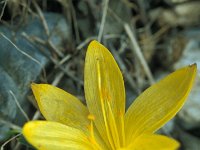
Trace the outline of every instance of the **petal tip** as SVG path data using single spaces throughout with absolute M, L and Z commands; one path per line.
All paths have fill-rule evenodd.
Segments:
M 195 63 L 191 64 L 188 66 L 195 69 L 197 68 L 197 64 Z
M 39 84 L 33 83 L 31 83 L 31 89 L 33 90 L 37 88 L 38 88 Z
M 89 45 L 89 46 L 92 45 L 90 46 L 95 46 L 100 44 L 98 41 L 94 40 L 92 40 Z
M 94 40 L 90 42 L 88 46 L 88 50 L 90 51 L 91 50 L 98 49 L 104 47 L 105 48 L 102 44 L 95 40 Z
M 22 129 L 22 133 L 26 138 L 31 136 L 31 132 L 33 127 L 33 123 L 32 122 L 29 122 L 25 123 L 25 124 Z
M 197 69 L 197 65 L 198 64 L 194 63 L 189 65 L 189 69 L 191 69 L 193 73 L 194 77 L 196 75 Z

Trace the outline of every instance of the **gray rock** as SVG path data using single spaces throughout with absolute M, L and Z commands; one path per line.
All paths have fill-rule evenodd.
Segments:
M 174 66 L 176 69 L 190 64 L 197 63 L 198 70 L 198 74 L 196 80 L 196 82 L 192 90 L 186 103 L 178 115 L 179 118 L 181 123 L 180 124 L 186 129 L 196 128 L 200 127 L 200 85 L 200 81 L 199 77 L 200 69 L 199 70 L 200 64 L 200 39 L 196 38 L 195 36 L 199 35 L 200 31 L 198 30 L 194 31 L 187 32 L 186 36 L 188 36 L 189 40 L 189 41 L 183 53 L 183 55 L 181 58 Z
M 187 132 L 186 132 L 180 128 L 178 128 L 176 129 L 177 135 L 179 137 L 177 137 L 180 141 L 181 142 L 181 146 L 182 146 L 184 150 L 199 150 L 200 148 L 200 141 L 199 137 L 193 135 Z
M 48 64 L 49 60 L 46 56 L 50 55 L 50 51 L 42 45 L 37 44 L 37 46 L 26 39 L 22 34 L 26 33 L 26 35 L 39 37 L 43 40 L 47 40 L 48 37 L 46 35 L 40 19 L 32 16 L 30 16 L 26 23 L 17 30 L 13 30 L 8 28 L 4 26 L 0 26 L 0 32 L 2 33 L 14 43 L 20 50 L 29 55 L 40 63 L 39 64 L 28 57 L 15 48 L 10 42 L 0 35 L 0 97 L 0 121 L 5 120 L 20 125 L 24 123 L 25 119 L 17 107 L 12 95 L 10 94 L 10 90 L 13 92 L 20 104 L 27 113 L 29 108 L 28 101 L 26 96 L 30 88 L 30 83 L 37 80 L 42 71 L 43 67 Z M 64 47 L 63 43 L 70 40 L 70 29 L 62 15 L 52 13 L 44 14 L 47 22 L 51 36 L 50 39 L 55 46 L 60 48 Z M 6 135 L 6 125 L 0 123 L 0 142 Z M 46 55 L 42 54 L 39 50 L 41 46 Z
M 181 124 L 185 129 L 199 128 L 200 126 L 200 91 L 200 80 L 198 79 L 197 78 L 196 82 L 195 86 L 194 86 L 186 103 L 180 112 L 179 111 L 178 117 L 180 118 Z

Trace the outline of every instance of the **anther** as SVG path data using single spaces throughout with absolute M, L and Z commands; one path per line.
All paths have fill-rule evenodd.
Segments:
M 87 118 L 92 121 L 94 121 L 95 120 L 95 116 L 91 114 L 89 114 Z

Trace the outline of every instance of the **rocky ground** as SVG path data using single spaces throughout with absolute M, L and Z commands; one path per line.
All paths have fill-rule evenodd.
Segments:
M 29 149 L 34 149 L 28 145 L 19 133 L 23 125 L 27 120 L 38 119 L 43 119 L 38 110 L 36 103 L 30 90 L 30 83 L 32 82 L 53 84 L 79 97 L 84 103 L 83 78 L 84 59 L 87 46 L 90 41 L 94 39 L 101 41 L 111 51 L 118 63 L 123 73 L 127 94 L 127 107 L 131 104 L 136 97 L 149 86 L 174 70 L 189 64 L 196 63 L 200 68 L 200 2 L 196 0 L 112 0 L 99 1 L 95 0 L 23 0 L 1 0 L 0 3 L 0 108 L 0 144 L 2 148 L 10 150 Z M 159 131 L 180 141 L 182 145 L 180 149 L 187 150 L 200 150 L 200 82 L 199 77 L 200 71 L 198 68 L 198 74 L 196 83 L 188 100 L 182 110 L 178 113 L 176 117 L 172 120 Z

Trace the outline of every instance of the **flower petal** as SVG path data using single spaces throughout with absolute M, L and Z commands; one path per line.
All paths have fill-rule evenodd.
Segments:
M 75 97 L 68 93 L 58 88 L 51 85 L 45 84 L 32 84 L 31 86 L 35 97 L 37 101 L 40 110 L 44 117 L 49 121 L 53 121 L 62 123 L 75 128 L 79 129 L 83 131 L 87 131 L 88 129 L 87 128 L 90 123 L 87 117 L 89 113 L 87 108 Z
M 117 148 L 119 144 L 123 145 L 123 141 L 124 137 L 124 124 L 125 102 L 125 92 L 123 78 L 119 68 L 113 57 L 109 51 L 102 45 L 96 41 L 92 41 L 89 45 L 86 55 L 85 63 L 84 82 L 85 94 L 88 107 L 91 114 L 95 116 L 95 120 L 94 121 L 97 128 L 102 137 L 114 147 Z
M 176 140 L 169 138 L 165 136 L 152 134 L 150 135 L 142 135 L 136 140 L 132 146 L 134 147 L 130 148 L 130 150 L 174 150 L 178 149 L 180 145 Z
M 27 140 L 30 143 L 35 147 L 40 150 L 64 150 L 68 149 L 75 150 L 84 150 L 82 149 L 91 150 L 92 146 L 86 135 L 81 131 L 77 129 L 69 127 L 59 123 L 47 121 L 32 121 L 27 123 L 26 123 L 23 128 L 22 132 L 24 136 Z
M 144 132 L 147 133 L 153 133 L 161 127 L 175 115 L 180 109 L 183 105 L 186 100 L 191 89 L 196 75 L 196 64 L 180 69 L 169 75 L 165 78 L 159 82 L 155 84 L 143 92 L 134 102 L 130 107 L 127 112 L 125 116 L 125 126 L 126 140 L 127 138 L 126 145 L 134 138 Z

